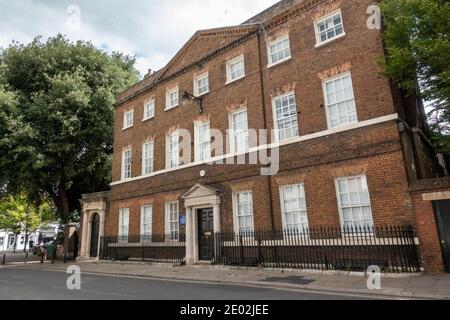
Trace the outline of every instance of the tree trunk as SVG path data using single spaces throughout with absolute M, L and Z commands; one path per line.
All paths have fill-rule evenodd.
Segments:
M 15 234 L 15 240 L 13 250 L 14 255 L 16 252 L 17 244 L 18 234 Z
M 61 187 L 59 191 L 59 194 L 61 198 L 62 208 L 62 214 L 63 218 L 67 218 L 68 217 L 70 212 L 69 203 L 67 192 L 65 188 L 63 187 Z
M 59 217 L 64 219 L 68 217 L 70 212 L 69 203 L 67 192 L 65 188 L 60 186 L 57 193 L 52 193 L 52 197 L 56 206 Z
M 27 249 L 28 239 L 29 235 L 28 234 L 28 229 L 26 229 L 25 232 L 25 240 L 23 252 L 26 253 Z

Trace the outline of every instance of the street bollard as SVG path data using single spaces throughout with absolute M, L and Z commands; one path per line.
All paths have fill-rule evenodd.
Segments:
M 64 252 L 64 264 L 68 263 L 67 262 L 67 254 L 65 250 Z
M 2 264 L 5 265 L 6 261 L 6 254 L 3 254 Z
M 29 263 L 28 262 L 28 252 L 27 250 L 25 257 L 25 264 Z

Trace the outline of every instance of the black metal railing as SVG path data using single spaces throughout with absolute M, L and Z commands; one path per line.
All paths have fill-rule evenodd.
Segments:
M 141 235 L 137 236 L 103 237 L 101 241 L 100 259 L 105 260 L 115 260 L 120 261 L 131 260 L 148 261 L 166 263 L 182 263 L 185 257 L 185 234 L 178 234 L 176 235 L 170 234 L 168 235 Z
M 222 265 L 254 266 L 280 268 L 326 270 L 365 271 L 370 266 L 378 266 L 382 272 L 421 272 L 421 265 L 419 255 L 419 247 L 415 230 L 409 226 L 381 226 L 379 227 L 360 227 L 352 228 L 326 227 L 303 229 L 275 231 L 256 231 L 239 234 L 223 232 L 215 234 L 215 264 Z

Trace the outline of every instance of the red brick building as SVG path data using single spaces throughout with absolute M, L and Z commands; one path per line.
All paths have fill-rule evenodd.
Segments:
M 209 236 L 220 231 L 244 232 L 258 230 L 330 226 L 344 227 L 388 225 L 416 225 L 409 187 L 411 181 L 440 176 L 442 171 L 428 143 L 423 106 L 414 99 L 404 99 L 401 91 L 381 75 L 378 61 L 385 55 L 380 30 L 368 27 L 368 8 L 374 1 L 324 0 L 284 0 L 241 25 L 222 28 L 198 31 L 163 69 L 149 74 L 140 82 L 118 96 L 116 105 L 115 138 L 111 192 L 85 198 L 84 225 L 98 223 L 100 236 L 120 237 L 127 243 L 134 236 L 169 235 L 176 240 L 181 234 L 186 236 L 186 264 L 211 259 L 213 249 L 201 245 Z M 279 147 L 279 167 L 275 175 L 261 175 L 265 164 L 210 164 L 211 160 L 234 161 L 243 153 L 248 163 L 251 155 L 275 145 Z M 81 256 L 98 254 L 99 243 L 91 240 L 97 233 L 86 227 L 82 241 Z M 250 129 L 275 131 L 269 143 L 260 140 L 256 146 L 249 142 Z M 182 131 L 192 136 L 191 153 L 180 149 Z M 222 138 L 211 135 L 214 128 L 224 133 L 225 150 L 213 149 L 213 143 Z

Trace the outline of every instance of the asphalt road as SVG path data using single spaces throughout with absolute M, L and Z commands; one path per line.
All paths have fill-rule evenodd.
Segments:
M 211 284 L 165 280 L 158 280 L 143 278 L 85 274 L 81 276 L 81 290 L 67 290 L 66 283 L 68 275 L 62 272 L 14 267 L 0 268 L 0 300 L 117 300 L 310 300 L 361 299 L 361 297 L 353 296 L 332 295 L 321 293 L 292 291 L 267 288 L 230 285 L 222 284 Z

